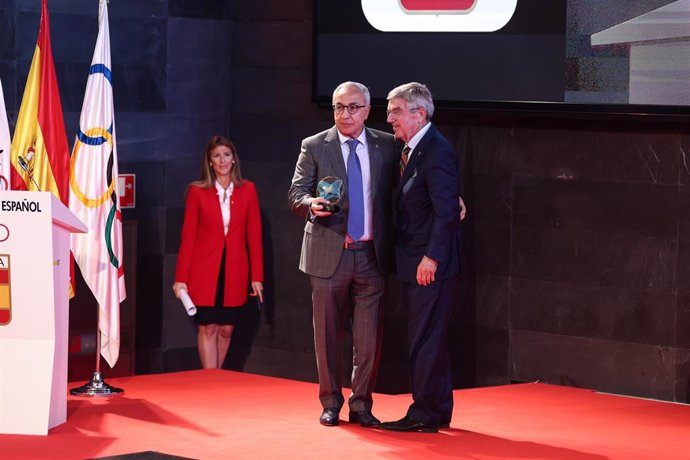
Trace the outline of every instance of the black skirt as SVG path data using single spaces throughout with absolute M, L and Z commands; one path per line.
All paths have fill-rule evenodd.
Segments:
M 225 247 L 223 251 L 217 284 L 215 302 L 214 306 L 197 306 L 197 314 L 194 316 L 196 325 L 207 325 L 211 324 L 228 325 L 236 325 L 242 307 L 223 307 L 225 271 Z

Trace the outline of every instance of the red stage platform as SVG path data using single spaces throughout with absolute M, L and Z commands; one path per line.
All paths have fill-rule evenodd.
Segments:
M 393 433 L 343 422 L 339 427 L 323 427 L 317 422 L 321 410 L 317 397 L 317 386 L 313 384 L 221 370 L 201 370 L 187 372 L 109 379 L 108 384 L 125 389 L 124 395 L 106 399 L 69 397 L 67 423 L 51 430 L 48 436 L 0 435 L 0 459 L 79 459 L 115 456 L 147 451 L 198 459 L 342 459 L 401 458 L 431 460 L 438 458 L 486 460 L 491 459 L 665 459 L 690 459 L 690 406 L 602 394 L 586 390 L 540 384 L 526 384 L 455 391 L 455 411 L 451 429 L 434 434 L 416 433 Z M 393 420 L 402 417 L 410 401 L 409 395 L 375 395 L 374 414 L 382 420 Z

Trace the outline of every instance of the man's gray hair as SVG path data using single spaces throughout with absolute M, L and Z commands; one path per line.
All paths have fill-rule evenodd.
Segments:
M 405 100 L 409 105 L 415 108 L 424 108 L 426 113 L 427 120 L 431 120 L 434 112 L 434 106 L 431 93 L 426 85 L 416 82 L 411 82 L 399 86 L 391 90 L 387 96 L 387 100 L 395 99 L 397 98 Z
M 342 90 L 352 87 L 356 88 L 363 94 L 364 98 L 365 105 L 370 105 L 370 93 L 368 88 L 364 85 L 360 83 L 351 81 L 346 81 L 337 86 L 333 92 L 332 99 L 334 100 L 337 93 Z

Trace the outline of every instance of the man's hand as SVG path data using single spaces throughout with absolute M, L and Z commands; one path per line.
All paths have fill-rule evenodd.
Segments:
M 458 196 L 459 203 L 460 209 L 460 221 L 464 220 L 466 216 L 466 207 L 464 202 L 461 196 Z
M 316 197 L 311 199 L 310 208 L 310 212 L 314 215 L 318 217 L 327 217 L 333 214 L 330 212 L 320 210 L 322 209 L 321 204 L 329 204 L 329 201 L 323 198 Z
M 418 266 L 417 271 L 416 279 L 418 284 L 422 286 L 426 286 L 430 284 L 435 281 L 435 273 L 437 269 L 438 262 L 424 255 Z

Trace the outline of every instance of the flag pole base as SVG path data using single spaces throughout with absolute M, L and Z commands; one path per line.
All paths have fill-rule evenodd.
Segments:
M 119 388 L 113 387 L 104 382 L 101 372 L 95 371 L 91 380 L 91 381 L 84 385 L 70 390 L 70 394 L 74 396 L 106 397 L 119 395 L 125 392 L 124 390 Z

